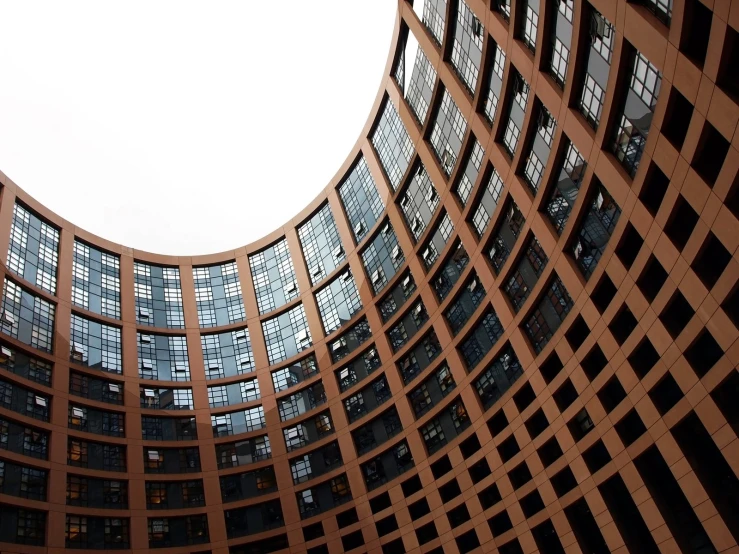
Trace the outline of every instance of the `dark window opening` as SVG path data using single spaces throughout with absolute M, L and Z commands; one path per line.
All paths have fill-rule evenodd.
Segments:
M 481 481 L 485 478 L 492 473 L 492 472 L 486 458 L 482 458 L 482 459 L 469 467 L 468 472 L 473 483 L 476 484 Z
M 651 163 L 648 169 L 643 185 L 639 194 L 639 198 L 648 211 L 652 216 L 656 215 L 660 207 L 669 186 L 669 179 L 655 163 Z M 692 110 L 692 104 L 690 109 Z
M 584 452 L 582 454 L 583 459 L 591 474 L 593 474 L 606 465 L 612 459 L 607 449 L 602 440 L 600 439 Z
M 540 511 L 545 508 L 543 501 L 539 492 L 536 489 L 520 500 L 519 503 L 526 518 L 530 518 L 531 517 Z
M 664 310 L 660 313 L 659 318 L 672 338 L 675 340 L 687 325 L 695 313 L 691 306 L 679 290 L 675 293 Z
M 636 285 L 649 302 L 653 302 L 659 292 L 662 288 L 667 279 L 668 274 L 654 255 L 651 255 L 644 269 L 636 281 Z
M 724 271 L 731 260 L 731 253 L 726 249 L 718 238 L 710 231 L 708 235 L 691 266 L 694 271 L 704 285 L 710 290 L 716 283 Z
M 664 228 L 664 232 L 676 248 L 680 251 L 685 247 L 698 221 L 699 216 L 681 194 L 677 200 L 668 220 Z
M 618 422 L 614 426 L 615 429 L 621 440 L 626 448 L 632 444 L 647 431 L 646 427 L 634 408 Z
M 506 510 L 503 511 L 487 520 L 493 537 L 497 537 L 514 527 Z
M 562 456 L 563 452 L 556 438 L 557 437 L 552 437 L 539 448 L 537 452 L 545 468 L 549 466 Z
M 635 229 L 631 223 L 628 223 L 620 241 L 615 249 L 615 253 L 626 269 L 630 269 L 639 253 L 644 241 L 639 232 Z
M 585 374 L 591 382 L 595 379 L 606 366 L 608 362 L 600 346 L 596 343 L 582 360 L 580 364 Z
M 559 499 L 560 498 L 579 485 L 572 471 L 569 466 L 565 466 L 565 468 L 553 476 L 552 476 L 550 480 L 553 488 Z
M 578 394 L 572 383 L 568 378 L 565 381 L 553 395 L 556 404 L 561 412 L 563 412 L 575 401 L 578 396 Z
M 606 413 L 610 413 L 612 411 L 625 399 L 627 395 L 617 376 L 614 375 L 598 392 L 597 395 Z
M 688 347 L 684 353 L 686 359 L 691 367 L 700 378 L 704 377 L 713 366 L 720 360 L 724 353 L 723 349 L 719 345 L 708 330 L 704 329 L 695 341 Z
M 610 554 L 610 550 L 605 541 L 598 525 L 593 516 L 585 499 L 581 498 L 563 510 L 575 535 L 575 537 L 582 551 L 591 554 Z
M 529 434 L 532 439 L 534 438 L 543 432 L 549 424 L 549 423 L 542 409 L 540 407 L 525 423 L 525 425 Z
M 577 351 L 578 349 L 587 338 L 590 332 L 589 328 L 581 315 L 578 314 L 571 326 L 565 334 L 566 339 L 573 351 Z
M 616 341 L 621 347 L 638 325 L 636 318 L 625 303 L 621 309 L 608 326 Z
M 674 86 L 671 91 L 661 131 L 662 133 L 675 148 L 680 151 L 684 142 L 692 116 L 694 107 Z
M 526 382 L 513 397 L 514 402 L 519 412 L 521 412 L 527 407 L 535 400 L 536 396 L 529 382 Z
M 627 360 L 639 378 L 643 379 L 659 360 L 660 356 L 655 349 L 649 339 L 646 336 L 637 346 L 628 357 Z
M 559 374 L 559 372 L 563 369 L 563 365 L 559 357 L 556 352 L 552 352 L 546 360 L 540 366 L 539 370 L 547 385 Z

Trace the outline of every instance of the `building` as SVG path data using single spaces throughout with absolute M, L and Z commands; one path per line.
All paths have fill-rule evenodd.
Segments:
M 0 324 L 0 552 L 40 553 L 78 550 L 189 553 L 430 553 L 693 552 L 739 552 L 739 329 L 739 71 L 739 3 L 735 0 L 420 0 L 400 1 L 387 75 L 353 152 L 321 194 L 287 225 L 238 250 L 189 258 L 154 255 L 117 245 L 74 228 L 3 176 L 0 203 L 0 250 L 4 280 Z

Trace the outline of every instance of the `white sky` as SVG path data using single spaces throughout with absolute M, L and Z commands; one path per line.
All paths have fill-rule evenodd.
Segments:
M 383 77 L 398 0 L 315 0 L 187 2 L 144 1 L 110 2 L 3 0 L 0 11 L 0 169 L 44 205 L 80 227 L 115 242 L 153 252 L 177 255 L 214 253 L 246 244 L 280 227 L 310 202 L 335 174 L 359 136 Z M 292 151 L 281 144 L 287 134 L 304 150 Z

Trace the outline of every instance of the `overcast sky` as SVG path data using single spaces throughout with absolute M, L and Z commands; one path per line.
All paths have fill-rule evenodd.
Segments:
M 299 212 L 332 178 L 359 136 L 383 77 L 396 12 L 397 0 L 348 1 L 344 0 L 222 1 L 45 2 L 0 2 L 0 169 L 43 204 L 80 227 L 118 243 L 152 252 L 183 255 L 213 253 L 244 245 L 274 230 Z M 282 145 L 286 136 L 303 148 L 294 151 Z

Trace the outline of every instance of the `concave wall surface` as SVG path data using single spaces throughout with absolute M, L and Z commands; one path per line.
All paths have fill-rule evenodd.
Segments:
M 56 216 L 3 175 L 0 202 L 0 250 L 4 277 L 0 336 L 0 552 L 35 553 L 75 550 L 192 553 L 381 553 L 739 552 L 738 265 L 739 227 L 739 3 L 734 0 L 426 0 L 424 6 L 401 0 L 384 81 L 361 136 L 335 178 L 302 213 L 258 242 L 229 252 L 193 257 L 159 256 L 109 243 Z

